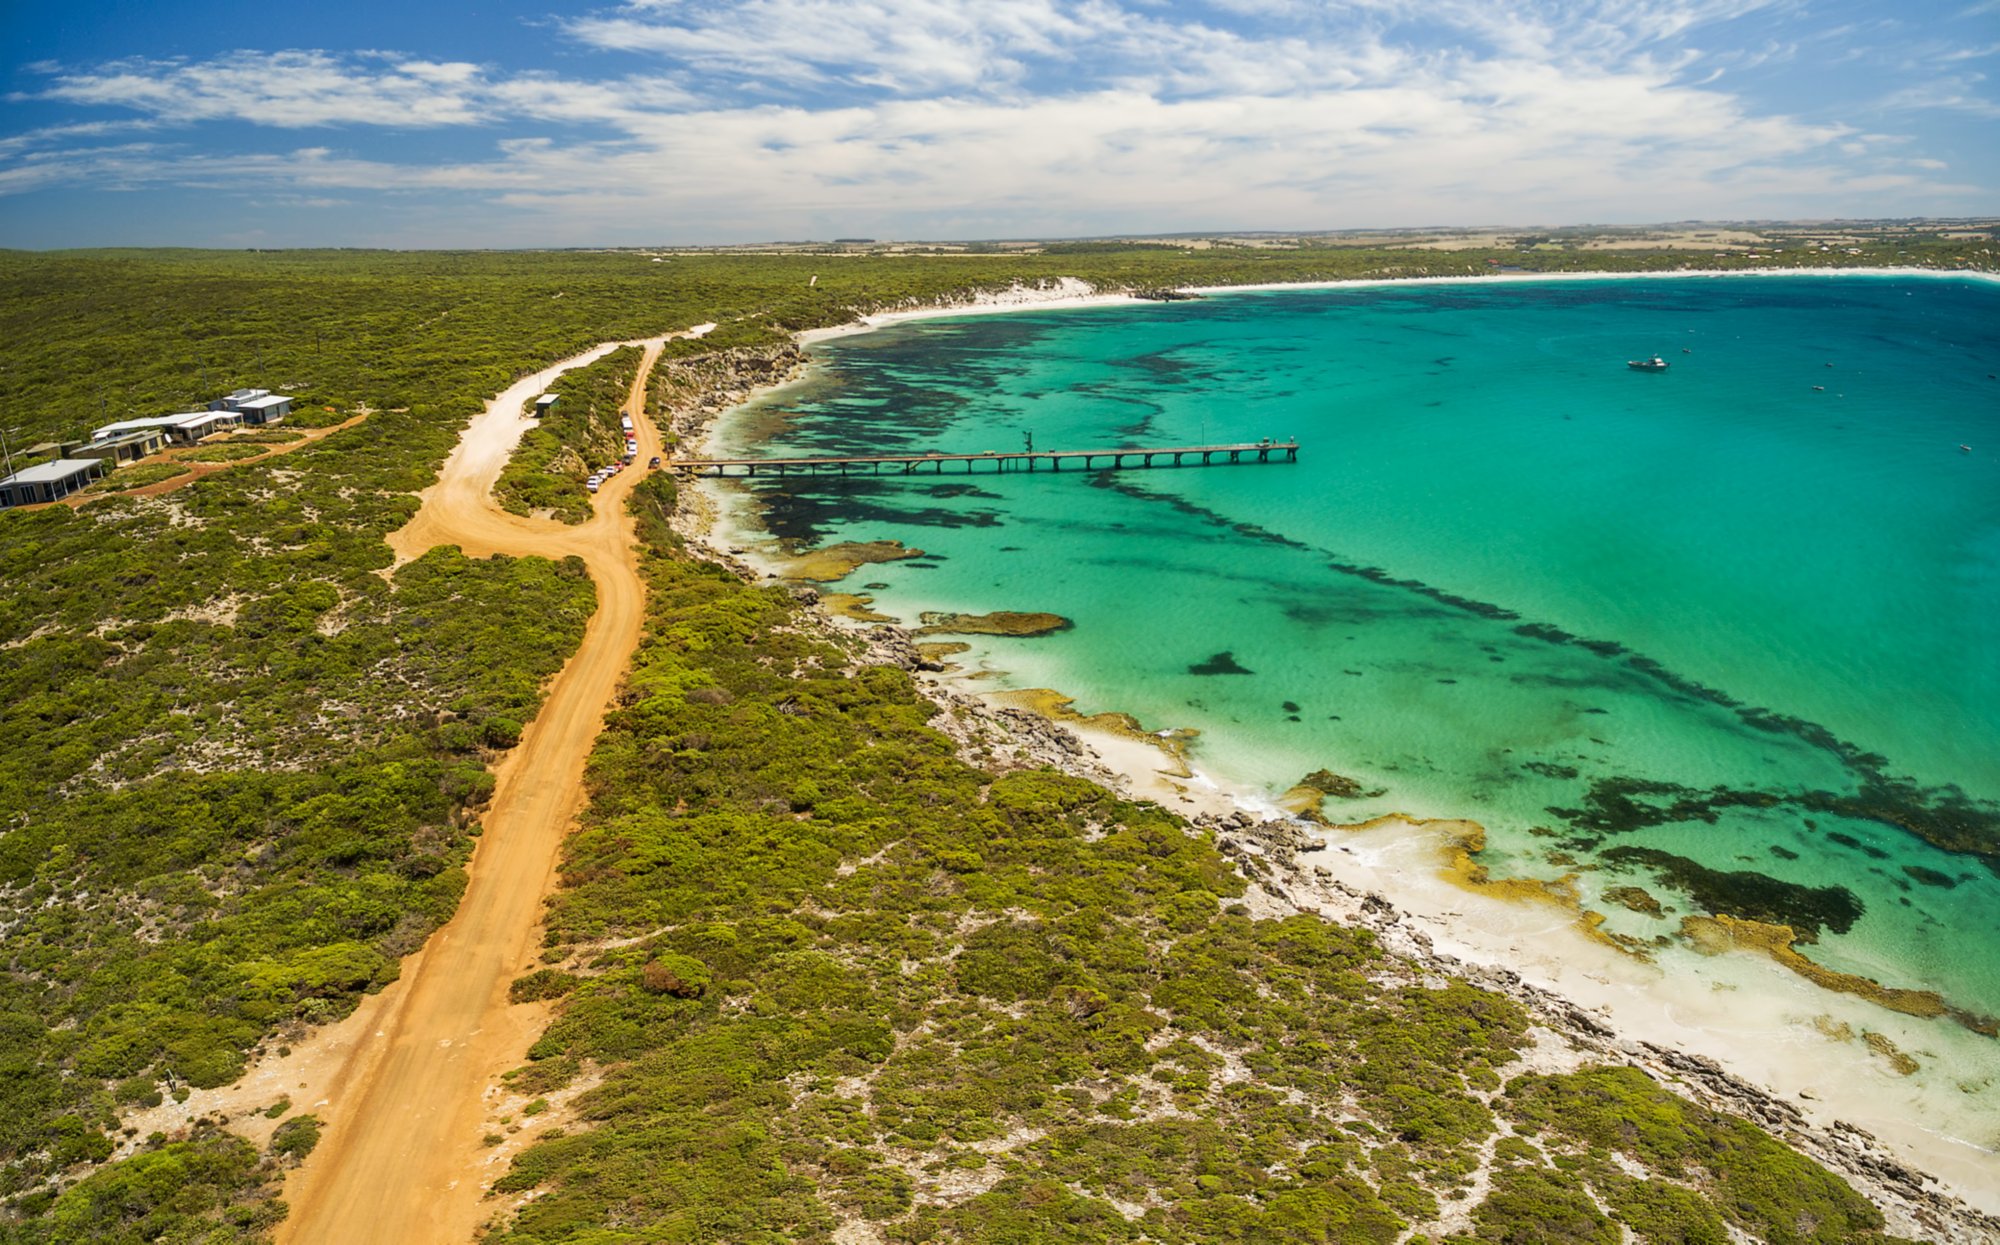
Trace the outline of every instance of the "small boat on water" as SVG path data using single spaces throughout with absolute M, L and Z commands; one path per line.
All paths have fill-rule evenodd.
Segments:
M 1648 359 L 1628 360 L 1627 365 L 1629 369 L 1648 372 L 1663 372 L 1669 368 L 1668 362 L 1656 354 Z

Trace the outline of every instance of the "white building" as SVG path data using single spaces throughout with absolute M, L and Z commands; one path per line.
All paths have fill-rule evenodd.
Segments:
M 93 441 L 103 441 L 144 429 L 159 429 L 168 440 L 178 444 L 192 444 L 227 428 L 239 426 L 244 417 L 237 411 L 218 410 L 185 413 L 120 421 L 97 428 L 92 435 Z

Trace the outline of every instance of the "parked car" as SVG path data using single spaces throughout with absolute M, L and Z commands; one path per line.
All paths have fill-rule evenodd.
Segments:
M 599 490 L 601 483 L 601 478 L 592 475 L 586 482 L 586 487 L 587 491 L 593 494 Z
M 648 465 L 649 469 L 659 469 L 662 464 L 662 458 L 656 455 L 651 457 Z

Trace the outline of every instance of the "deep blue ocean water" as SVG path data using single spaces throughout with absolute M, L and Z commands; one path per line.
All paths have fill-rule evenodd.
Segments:
M 1299 438 L 1298 464 L 1089 474 L 962 474 L 755 485 L 770 530 L 797 545 L 891 538 L 926 550 L 925 559 L 864 567 L 842 584 L 907 622 L 925 611 L 1048 610 L 1073 619 L 1073 630 L 1040 639 L 979 639 L 971 656 L 1006 686 L 1059 688 L 1083 711 L 1126 710 L 1151 728 L 1197 727 L 1194 764 L 1217 778 L 1276 793 L 1323 767 L 1381 793 L 1326 804 L 1339 821 L 1395 811 L 1482 821 L 1495 874 L 1552 878 L 1572 871 L 1615 930 L 1650 940 L 1675 925 L 1594 901 L 1608 888 L 1640 884 L 1681 912 L 1730 911 L 1819 928 L 1814 960 L 1898 986 L 1933 988 L 1964 1009 L 2000 1014 L 2000 1007 L 2000 598 L 2000 284 L 1871 276 L 1522 282 L 1231 293 L 1196 302 L 912 322 L 823 346 L 819 374 L 735 426 L 759 453 L 965 451 L 1073 448 Z M 1672 364 L 1664 374 L 1633 372 L 1624 361 L 1657 352 Z

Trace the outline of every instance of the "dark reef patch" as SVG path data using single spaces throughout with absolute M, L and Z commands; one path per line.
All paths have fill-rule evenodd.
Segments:
M 1861 852 L 1872 859 L 1883 860 L 1888 858 L 1888 853 L 1863 842 L 1850 835 L 1836 831 L 1830 831 L 1823 836 L 1830 841 L 1844 847 Z
M 1523 764 L 1522 769 L 1551 779 L 1574 780 L 1579 776 L 1579 771 L 1576 767 L 1545 761 L 1531 761 Z
M 1579 808 L 1550 807 L 1546 810 L 1578 829 L 1614 834 L 1667 824 L 1694 821 L 1714 824 L 1722 810 L 1733 808 L 1765 809 L 1788 808 L 1870 822 L 1903 830 L 1942 849 L 1974 856 L 2000 876 L 2000 814 L 1986 806 L 1975 806 L 1954 788 L 1924 789 L 1907 782 L 1868 775 L 1855 795 L 1816 790 L 1787 793 L 1719 788 L 1702 791 L 1674 784 L 1630 777 L 1613 777 L 1594 782 Z M 1839 831 L 1825 831 L 1827 839 L 1880 860 L 1889 854 Z
M 831 533 L 845 523 L 863 523 L 905 527 L 953 529 L 999 527 L 1003 522 L 1000 513 L 989 509 L 960 511 L 931 506 L 912 506 L 902 503 L 910 491 L 886 480 L 826 478 L 814 481 L 802 480 L 762 483 L 756 486 L 767 529 L 781 541 L 805 548 L 825 543 Z
M 1704 792 L 1667 782 L 1615 775 L 1592 783 L 1580 808 L 1549 807 L 1547 811 L 1581 830 L 1618 834 L 1665 824 L 1694 821 L 1713 824 L 1724 807 L 1773 808 L 1784 802 L 1781 797 L 1763 792 L 1716 789 Z
M 1305 775 L 1296 786 L 1318 792 L 1324 796 L 1343 799 L 1378 798 L 1387 793 L 1385 788 L 1367 788 L 1357 780 L 1322 768 Z
M 1215 654 L 1204 661 L 1192 664 L 1187 667 L 1189 674 L 1204 676 L 1229 675 L 1250 675 L 1254 672 L 1238 663 L 1230 651 L 1223 651 Z
M 1902 872 L 1920 884 L 1931 887 L 1943 889 L 1953 889 L 1959 884 L 1959 880 L 1951 875 L 1919 865 L 1903 865 Z
M 1708 913 L 1790 927 L 1802 941 L 1815 942 L 1823 930 L 1845 934 L 1866 910 L 1860 899 L 1845 887 L 1811 887 L 1785 882 L 1754 871 L 1723 871 L 1711 869 L 1685 857 L 1650 848 L 1621 846 L 1604 850 L 1601 858 L 1608 862 L 1636 865 L 1650 870 L 1661 883 L 1677 888 Z

